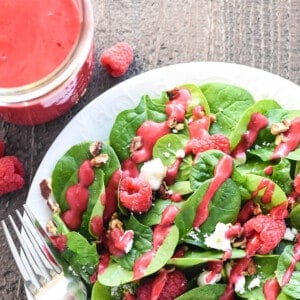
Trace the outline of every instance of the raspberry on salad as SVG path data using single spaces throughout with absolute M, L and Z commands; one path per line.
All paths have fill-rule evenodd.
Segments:
M 151 299 L 166 300 L 172 300 L 181 295 L 187 290 L 187 279 L 185 275 L 182 271 L 178 270 L 169 271 L 162 269 L 157 277 L 147 279 L 146 281 L 139 286 L 137 292 L 137 296 L 139 300 L 147 300 Z
M 127 71 L 130 65 L 133 61 L 133 49 L 131 45 L 127 43 L 123 42 L 119 42 L 110 48 L 105 50 L 100 57 L 100 61 L 104 68 L 114 77 L 119 77 L 124 75 Z
M 23 165 L 22 164 L 16 156 L 5 156 L 0 158 L 0 196 L 10 192 L 12 192 L 19 189 L 23 187 L 25 182 L 24 177 L 25 174 Z
M 286 228 L 284 220 L 275 220 L 270 216 L 261 214 L 251 219 L 244 224 L 244 234 L 247 239 L 246 252 L 250 255 L 254 255 L 255 253 L 262 254 L 266 254 L 272 251 L 280 242 L 284 236 Z
M 152 204 L 152 190 L 150 184 L 138 178 L 126 177 L 121 180 L 120 185 L 119 197 L 122 205 L 127 208 L 131 211 L 135 213 L 143 213 L 147 212 L 150 208 Z

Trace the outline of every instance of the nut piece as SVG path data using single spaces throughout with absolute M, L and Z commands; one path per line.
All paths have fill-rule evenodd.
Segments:
M 96 141 L 92 143 L 91 144 L 89 148 L 89 151 L 94 157 L 98 155 L 100 152 L 102 148 L 102 143 L 98 141 Z
M 104 153 L 103 153 L 101 154 L 100 154 L 91 159 L 91 166 L 94 167 L 100 167 L 107 162 L 109 157 L 108 158 L 108 154 Z
M 57 235 L 57 228 L 53 221 L 51 219 L 46 225 L 46 231 L 52 235 Z
M 291 124 L 291 121 L 289 120 L 284 120 L 280 123 L 273 123 L 271 127 L 271 134 L 275 135 L 279 135 L 278 134 L 286 132 L 289 128 Z
M 281 143 L 286 141 L 286 137 L 281 133 L 282 134 L 278 134 L 275 139 L 275 145 L 279 145 Z
M 135 136 L 132 140 L 130 147 L 130 153 L 132 153 L 137 150 L 141 148 L 143 146 L 142 141 L 142 137 L 140 136 Z
M 52 191 L 51 189 L 50 182 L 49 184 L 48 180 L 45 179 L 40 182 L 40 188 L 41 194 L 45 200 L 48 200 L 50 196 Z

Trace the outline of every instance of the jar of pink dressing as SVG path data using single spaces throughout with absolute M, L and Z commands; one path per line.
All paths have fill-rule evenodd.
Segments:
M 93 18 L 92 3 L 88 0 L 1 0 L 0 9 L 0 119 L 20 125 L 31 125 L 43 123 L 59 117 L 70 109 L 73 105 L 77 103 L 86 89 L 91 77 L 94 62 L 93 31 Z

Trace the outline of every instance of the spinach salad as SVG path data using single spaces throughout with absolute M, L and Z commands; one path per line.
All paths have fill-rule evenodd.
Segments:
M 157 98 L 144 95 L 137 106 L 119 113 L 110 132 L 108 141 L 85 141 L 70 148 L 58 161 L 53 171 L 51 180 L 47 183 L 52 193 L 45 193 L 45 182 L 41 185 L 42 191 L 52 210 L 52 219 L 48 225 L 52 241 L 59 254 L 85 282 L 89 288 L 91 299 L 256 299 L 300 299 L 300 239 L 298 233 L 300 229 L 300 110 L 286 110 L 273 99 L 254 100 L 251 94 L 243 88 L 219 82 L 213 82 L 202 85 L 186 84 L 164 92 Z

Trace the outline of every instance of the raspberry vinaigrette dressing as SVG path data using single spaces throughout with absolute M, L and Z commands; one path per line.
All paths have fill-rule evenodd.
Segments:
M 52 0 L 43 1 L 37 0 L 2 0 L 0 12 L 0 71 L 0 87 L 15 87 L 25 85 L 40 80 L 51 73 L 62 64 L 67 57 L 72 51 L 78 40 L 80 32 L 81 20 L 80 14 L 74 0 L 66 0 L 62 1 Z
M 93 19 L 92 6 L 89 0 L 46 0 L 42 1 L 36 0 L 2 0 L 0 6 L 0 117 L 4 120 L 12 123 L 30 125 L 46 122 L 61 115 L 77 102 L 87 87 L 93 68 Z

